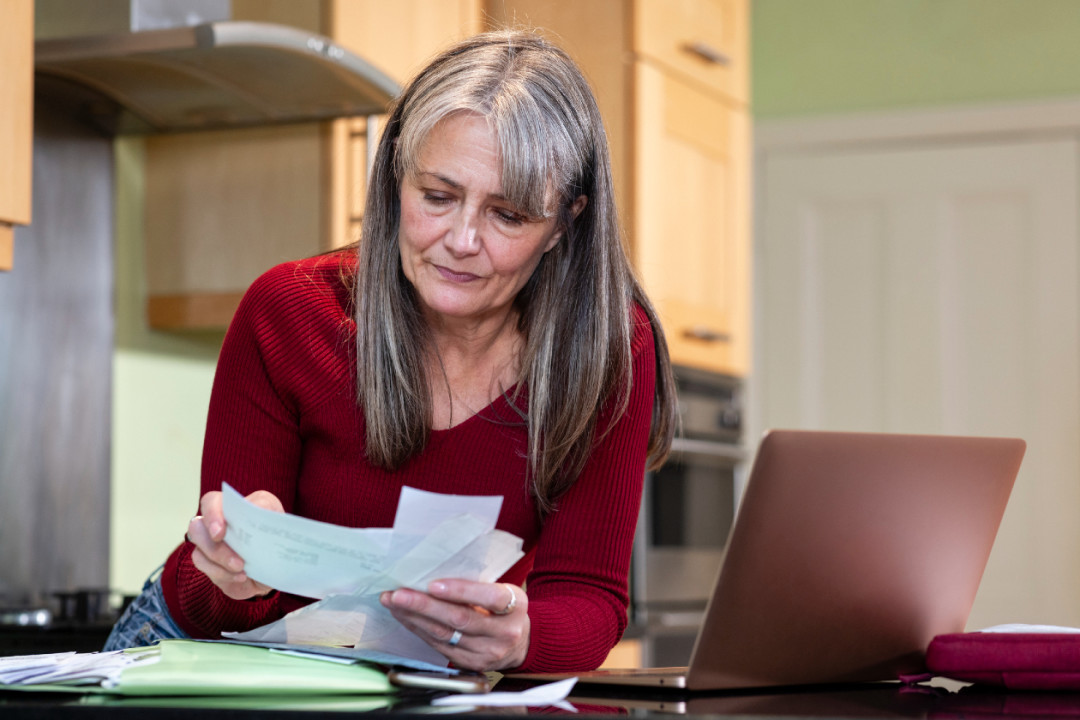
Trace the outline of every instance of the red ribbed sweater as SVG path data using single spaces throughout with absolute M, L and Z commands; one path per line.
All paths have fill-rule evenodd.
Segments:
M 247 292 L 225 337 L 214 380 L 203 452 L 201 491 L 218 490 L 226 480 L 243 495 L 265 488 L 281 499 L 287 512 L 351 527 L 391 527 L 401 488 L 406 485 L 436 492 L 505 496 L 497 526 L 524 539 L 525 557 L 501 579 L 528 587 L 531 643 L 522 671 L 571 671 L 595 668 L 621 636 L 626 624 L 627 578 L 642 485 L 655 382 L 653 335 L 643 311 L 635 309 L 633 383 L 628 411 L 596 447 L 577 482 L 541 524 L 527 485 L 526 432 L 518 416 L 502 397 L 461 425 L 432 432 L 426 449 L 393 472 L 373 466 L 364 457 L 364 418 L 356 401 L 354 323 L 349 313 L 350 297 L 341 273 L 354 267 L 353 254 L 344 252 L 278 266 L 260 277 Z M 192 544 L 184 542 L 169 557 L 161 580 L 166 601 L 178 625 L 194 637 L 218 637 L 221 630 L 246 630 L 274 620 L 312 600 L 282 593 L 245 601 L 227 599 L 191 562 Z

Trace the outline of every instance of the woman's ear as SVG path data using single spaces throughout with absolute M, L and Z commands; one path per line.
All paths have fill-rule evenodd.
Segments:
M 570 220 L 571 222 L 578 217 L 578 216 L 586 206 L 588 200 L 587 196 L 583 194 L 578 196 L 569 208 L 570 212 Z M 563 227 L 556 233 L 552 237 L 544 249 L 545 253 L 552 249 L 564 235 L 568 227 Z
M 587 206 L 588 198 L 586 195 L 582 194 L 575 199 L 570 209 L 572 218 L 575 219 L 582 211 Z

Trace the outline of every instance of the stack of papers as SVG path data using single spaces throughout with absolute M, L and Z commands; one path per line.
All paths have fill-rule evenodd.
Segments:
M 157 661 L 144 655 L 115 651 L 104 653 L 83 653 L 69 652 L 23 656 L 0 657 L 0 685 L 27 685 L 62 684 L 71 686 L 116 684 L 124 668 L 138 661 Z
M 0 683 L 9 687 L 108 693 L 124 695 L 235 695 L 254 694 L 291 695 L 311 693 L 390 693 L 392 689 L 382 669 L 338 659 L 328 662 L 311 655 L 302 657 L 247 645 L 169 639 L 149 647 L 102 653 L 68 653 L 0 658 Z
M 445 667 L 447 659 L 397 622 L 379 602 L 379 593 L 403 587 L 424 590 L 431 581 L 442 578 L 460 578 L 484 582 L 495 581 L 523 556 L 521 539 L 495 528 L 502 502 L 502 496 L 468 496 L 433 493 L 406 487 L 401 493 L 393 528 L 349 528 L 267 510 L 250 503 L 226 483 L 223 490 L 223 509 L 227 524 L 225 540 L 244 560 L 248 577 L 284 592 L 320 599 L 275 622 L 243 633 L 223 633 L 228 638 L 252 642 L 351 647 L 361 650 L 384 653 Z
M 216 641 L 165 640 L 151 647 L 99 653 L 62 653 L 0 658 L 0 687 L 42 688 L 125 695 L 287 695 L 392 692 L 383 666 L 393 665 L 422 670 L 446 670 L 447 659 L 407 630 L 377 601 L 380 592 L 406 587 L 422 590 L 435 578 L 459 578 L 487 582 L 495 581 L 523 556 L 521 539 L 495 528 L 503 498 L 435 494 L 408 488 L 403 489 L 393 528 L 357 529 L 333 525 L 256 507 L 226 484 L 222 503 L 227 524 L 225 541 L 245 559 L 245 571 L 251 578 L 282 591 L 319 600 L 271 624 Z

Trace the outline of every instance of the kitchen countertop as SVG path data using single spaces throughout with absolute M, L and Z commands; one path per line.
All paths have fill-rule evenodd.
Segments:
M 676 691 L 614 691 L 579 684 L 569 699 L 577 713 L 550 707 L 526 709 L 514 708 L 472 709 L 463 712 L 476 715 L 534 714 L 539 715 L 570 715 L 580 718 L 626 715 L 652 720 L 677 714 L 701 717 L 867 718 L 984 717 L 1041 717 L 1080 714 L 1080 693 L 1023 693 L 987 690 L 968 687 L 957 690 L 925 686 L 904 687 L 892 682 L 784 690 L 687 694 Z M 48 717 L 68 717 L 86 720 L 97 718 L 203 719 L 310 718 L 340 717 L 342 712 L 363 712 L 369 716 L 406 717 L 446 713 L 449 708 L 431 708 L 426 702 L 433 695 L 418 693 L 388 698 L 357 696 L 319 696 L 291 700 L 279 698 L 113 698 L 51 693 L 0 691 L 0 716 L 8 720 Z M 498 689 L 521 689 L 499 685 Z

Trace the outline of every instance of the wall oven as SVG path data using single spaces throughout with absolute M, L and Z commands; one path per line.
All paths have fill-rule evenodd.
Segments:
M 663 467 L 646 475 L 631 575 L 631 632 L 641 641 L 641 661 L 644 666 L 675 666 L 687 664 L 722 558 L 742 487 L 746 453 L 742 445 L 742 385 L 739 379 L 687 368 L 676 368 L 681 429 L 673 444 L 673 452 Z

